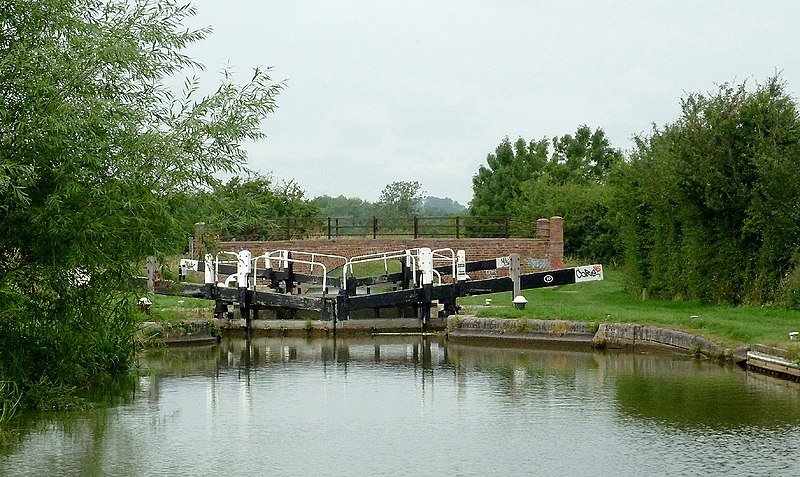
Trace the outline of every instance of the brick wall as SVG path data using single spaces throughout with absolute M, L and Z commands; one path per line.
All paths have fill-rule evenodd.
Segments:
M 228 251 L 249 250 L 256 256 L 274 250 L 292 250 L 343 256 L 349 258 L 359 255 L 405 250 L 405 249 L 426 247 L 437 249 L 449 248 L 455 251 L 465 250 L 467 261 L 471 262 L 505 256 L 514 253 L 520 254 L 524 271 L 546 268 L 551 269 L 563 267 L 563 220 L 560 216 L 549 219 L 540 219 L 536 222 L 538 238 L 502 239 L 493 238 L 475 239 L 422 238 L 418 239 L 366 239 L 344 238 L 307 240 L 253 241 L 220 242 L 220 250 Z

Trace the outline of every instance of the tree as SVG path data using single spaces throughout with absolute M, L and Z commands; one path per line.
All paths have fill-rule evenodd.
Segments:
M 376 205 L 381 213 L 389 216 L 393 216 L 409 218 L 419 213 L 423 200 L 424 191 L 421 190 L 421 184 L 417 181 L 395 181 L 385 186 Z
M 375 209 L 374 204 L 359 198 L 353 197 L 346 197 L 342 195 L 335 197 L 331 197 L 326 195 L 322 195 L 314 198 L 312 202 L 318 207 L 323 215 L 327 217 L 342 217 L 359 218 L 372 217 L 375 213 Z
M 504 216 L 510 214 L 513 200 L 520 194 L 520 184 L 543 173 L 548 160 L 548 141 L 544 139 L 527 143 L 520 137 L 513 145 L 507 136 L 496 149 L 494 153 L 487 156 L 487 167 L 481 165 L 473 180 L 473 197 L 469 207 L 471 216 Z
M 255 173 L 248 177 L 234 177 L 224 184 L 217 184 L 211 192 L 199 194 L 195 197 L 200 206 L 189 223 L 204 222 L 214 231 L 227 239 L 236 238 L 243 240 L 277 240 L 287 238 L 287 233 L 302 233 L 312 227 L 319 215 L 319 210 L 316 205 L 303 199 L 304 193 L 294 181 L 285 181 L 277 185 L 271 177 Z M 286 220 L 292 221 L 292 228 L 286 231 Z
M 800 249 L 797 240 L 800 228 L 800 123 L 796 102 L 785 92 L 783 83 L 777 78 L 772 78 L 750 91 L 745 84 L 725 84 L 710 94 L 691 94 L 682 101 L 682 112 L 678 120 L 661 128 L 654 127 L 650 136 L 639 138 L 632 158 L 614 178 L 616 206 L 621 218 L 627 266 L 634 286 L 650 290 L 650 294 L 673 298 L 688 298 L 721 303 L 759 303 L 780 301 L 788 285 L 787 278 L 798 276 Z M 800 283 L 794 283 L 795 291 L 800 290 Z
M 527 234 L 536 219 L 558 215 L 565 218 L 565 253 L 572 256 L 607 261 L 617 260 L 621 252 L 616 226 L 609 211 L 606 181 L 609 173 L 622 159 L 621 151 L 611 146 L 602 129 L 592 129 L 583 124 L 575 133 L 528 143 L 521 137 L 512 145 L 507 137 L 487 159 L 488 168 L 482 166 L 473 178 L 473 199 L 469 206 L 472 216 L 509 216 L 513 218 L 512 233 Z
M 127 2 L 116 0 L 43 0 L 38 2 L 4 0 L 0 2 L 0 247 L 0 382 L 0 403 L 20 402 L 22 406 L 51 408 L 87 386 L 127 369 L 133 360 L 135 323 L 132 302 L 137 296 L 128 287 L 145 255 L 170 253 L 184 238 L 181 216 L 186 191 L 214 182 L 212 174 L 219 171 L 235 172 L 246 158 L 239 141 L 259 139 L 264 134 L 258 127 L 263 117 L 273 110 L 280 84 L 274 84 L 264 70 L 256 69 L 248 82 L 239 86 L 228 73 L 214 94 L 197 99 L 198 80 L 187 80 L 185 91 L 179 97 L 164 86 L 165 78 L 199 66 L 180 51 L 189 44 L 202 39 L 209 30 L 186 30 L 181 23 L 195 11 L 172 0 Z M 4 407 L 2 416 L 13 410 Z
M 621 254 L 621 244 L 618 238 L 618 229 L 610 208 L 610 195 L 606 184 L 609 171 L 623 160 L 621 152 L 611 146 L 602 129 L 592 130 L 586 125 L 579 127 L 574 135 L 568 134 L 552 139 L 553 150 L 544 171 L 521 183 L 517 197 L 512 202 L 511 213 L 517 218 L 530 222 L 542 217 L 564 216 L 564 247 L 566 255 L 605 262 L 619 261 Z
M 512 216 L 527 223 L 532 223 L 539 218 L 557 216 L 564 217 L 564 251 L 567 256 L 605 263 L 615 263 L 621 261 L 622 249 L 618 227 L 611 206 L 612 192 L 608 186 L 599 183 L 570 181 L 559 183 L 552 181 L 548 174 L 539 178 L 524 182 L 519 196 L 512 205 Z
M 553 138 L 552 142 L 554 150 L 549 163 L 548 171 L 553 178 L 558 183 L 574 182 L 579 183 L 604 183 L 611 168 L 622 160 L 622 155 L 619 150 L 611 146 L 602 129 L 598 128 L 593 131 L 587 125 L 582 125 L 577 130 L 574 136 L 570 134 Z

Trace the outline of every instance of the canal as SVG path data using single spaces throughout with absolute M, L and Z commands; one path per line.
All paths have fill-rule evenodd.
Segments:
M 18 420 L 4 430 L 0 475 L 499 475 L 800 475 L 800 385 L 713 362 L 696 360 L 683 355 L 516 348 L 493 348 L 444 342 L 435 338 L 386 336 L 343 340 L 267 339 L 227 339 L 215 346 L 148 351 L 140 356 L 141 376 L 126 381 L 106 397 L 107 405 L 89 411 L 49 414 Z

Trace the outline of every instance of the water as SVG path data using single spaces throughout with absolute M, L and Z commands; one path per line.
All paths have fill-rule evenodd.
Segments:
M 6 435 L 0 466 L 1 475 L 668 475 L 800 475 L 800 385 L 709 362 L 701 362 L 681 356 L 557 350 L 499 349 L 460 345 L 415 337 L 383 337 L 339 342 L 274 339 L 230 340 L 214 347 L 178 349 L 144 355 L 140 361 L 150 373 L 138 379 L 134 396 L 107 408 L 20 421 Z

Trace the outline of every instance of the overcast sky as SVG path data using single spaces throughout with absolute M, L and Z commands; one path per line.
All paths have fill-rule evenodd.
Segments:
M 255 66 L 271 67 L 274 81 L 286 80 L 286 88 L 277 98 L 278 110 L 263 123 L 268 139 L 248 146 L 250 167 L 283 180 L 295 180 L 310 198 L 323 194 L 377 200 L 385 185 L 395 180 L 420 181 L 427 196 L 450 197 L 466 206 L 472 195 L 471 178 L 505 136 L 530 140 L 572 133 L 582 124 L 604 130 L 615 148 L 630 149 L 633 136 L 678 119 L 681 98 L 692 92 L 710 92 L 723 82 L 762 82 L 779 71 L 793 97 L 800 88 L 800 1 L 516 1 L 411 1 L 195 0 L 198 13 L 189 26 L 211 26 L 215 32 L 187 52 L 206 66 L 203 81 L 219 81 L 218 71 L 230 64 L 243 80 Z

